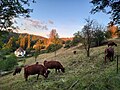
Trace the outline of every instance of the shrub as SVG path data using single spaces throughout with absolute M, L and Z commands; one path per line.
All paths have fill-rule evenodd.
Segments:
M 71 42 L 71 46 L 75 46 L 77 45 L 82 41 L 78 38 L 73 38 L 73 40 Z
M 40 53 L 41 54 L 47 53 L 47 50 L 41 50 Z
M 60 44 L 50 44 L 47 48 L 47 52 L 53 52 L 61 48 L 63 46 Z
M 81 32 L 79 30 L 76 34 L 75 32 L 73 39 L 71 43 L 71 46 L 75 46 L 79 44 L 81 41 L 82 43 L 83 37 L 82 39 Z
M 71 47 L 71 43 L 72 41 L 71 40 L 67 40 L 65 43 L 64 49 L 65 48 L 70 48 Z
M 105 36 L 107 39 L 111 38 L 111 32 L 109 31 L 105 31 Z
M 94 36 L 93 41 L 95 44 L 95 46 L 100 46 L 101 44 L 105 39 L 105 35 L 103 31 L 101 30 L 95 30 L 93 33 L 93 38 Z
M 27 48 L 26 50 L 26 54 L 30 54 L 32 49 L 33 48 Z
M 9 55 L 10 54 L 12 50 L 9 48 L 2 48 L 0 52 L 1 52 L 2 55 Z
M 7 60 L 1 60 L 0 63 L 0 70 L 7 71 L 8 71 L 14 68 L 14 66 L 18 64 L 17 61 L 17 59 L 15 55 L 13 54 L 11 55 L 10 56 L 5 59 Z

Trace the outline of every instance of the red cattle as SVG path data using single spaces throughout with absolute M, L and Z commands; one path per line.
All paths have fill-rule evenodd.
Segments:
M 74 51 L 72 52 L 75 54 L 78 52 Z
M 16 67 L 14 72 L 13 75 L 17 75 L 16 74 L 21 72 L 22 67 Z
M 114 48 L 110 47 L 109 47 L 105 49 L 105 64 L 106 62 L 107 57 L 110 61 L 113 61 L 114 55 Z
M 117 46 L 117 44 L 112 41 L 109 41 L 108 43 L 108 47 L 111 46 Z
M 60 69 L 62 72 L 65 72 L 65 68 L 63 67 L 59 61 L 46 61 L 45 59 L 44 64 L 44 66 L 48 69 L 55 69 L 56 70 L 56 74 L 58 70 L 60 73 Z
M 27 79 L 29 75 L 33 75 L 38 74 L 37 77 L 37 81 L 40 74 L 41 75 L 45 77 L 46 78 L 49 76 L 47 75 L 51 72 L 48 70 L 47 69 L 47 68 L 40 64 L 38 64 L 38 62 L 35 64 L 24 67 L 24 77 L 27 82 Z

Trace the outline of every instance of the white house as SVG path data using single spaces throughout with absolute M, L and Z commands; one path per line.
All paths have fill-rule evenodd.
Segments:
M 20 46 L 14 53 L 17 57 L 24 57 L 24 56 L 26 53 L 25 49 L 24 51 Z

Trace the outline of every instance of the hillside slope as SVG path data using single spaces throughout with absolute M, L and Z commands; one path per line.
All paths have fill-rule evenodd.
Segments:
M 40 62 L 42 65 L 44 60 L 57 60 L 61 62 L 65 68 L 65 73 L 60 73 L 56 74 L 54 70 L 51 70 L 51 72 L 48 78 L 49 79 L 45 79 L 41 76 L 40 76 L 38 81 L 36 81 L 36 75 L 32 76 L 30 76 L 27 82 L 25 81 L 23 71 L 15 76 L 12 76 L 12 74 L 0 77 L 0 90 L 120 90 L 120 68 L 119 67 L 119 72 L 117 75 L 116 72 L 116 59 L 112 62 L 108 62 L 106 65 L 103 63 L 104 59 L 104 49 L 108 46 L 102 46 L 98 47 L 92 48 L 91 49 L 90 57 L 86 57 L 86 53 L 84 49 L 78 47 L 74 48 L 66 49 L 63 48 L 58 51 L 57 52 L 57 56 L 55 59 L 54 54 L 54 53 L 43 54 L 38 56 L 37 61 Z M 120 55 L 120 40 L 118 39 L 115 40 L 115 41 L 118 45 L 118 47 L 115 47 L 115 54 L 116 54 Z M 35 62 L 33 57 L 27 59 L 25 64 L 31 64 L 35 63 Z M 77 54 L 75 55 L 71 52 L 74 50 L 78 51 L 77 52 Z M 119 59 L 120 61 L 120 56 Z

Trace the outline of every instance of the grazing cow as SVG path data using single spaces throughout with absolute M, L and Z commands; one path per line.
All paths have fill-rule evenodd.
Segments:
M 57 69 L 60 73 L 60 69 L 63 73 L 65 72 L 65 68 L 62 66 L 60 62 L 56 61 L 46 61 L 45 59 L 44 64 L 44 66 L 48 69 L 55 69 L 57 74 Z
M 117 44 L 112 41 L 109 41 L 108 43 L 108 47 L 111 46 L 117 46 Z
M 114 55 L 114 48 L 110 47 L 109 47 L 105 49 L 105 64 L 106 62 L 107 57 L 110 61 L 113 61 Z
M 24 67 L 24 77 L 27 82 L 27 79 L 29 75 L 33 75 L 38 74 L 37 77 L 37 81 L 40 74 L 41 75 L 45 77 L 46 78 L 49 76 L 47 75 L 51 72 L 48 70 L 47 69 L 47 68 L 40 64 L 39 65 L 37 61 L 36 64 L 31 65 Z
M 76 54 L 76 51 L 73 51 L 74 54 Z
M 17 75 L 16 74 L 21 72 L 22 67 L 16 67 L 14 72 L 13 75 Z

